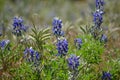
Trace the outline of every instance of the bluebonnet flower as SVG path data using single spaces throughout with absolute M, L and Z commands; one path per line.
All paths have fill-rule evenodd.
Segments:
M 97 10 L 97 11 L 93 13 L 93 20 L 96 28 L 100 29 L 100 27 L 103 22 L 103 11 Z
M 75 55 L 70 55 L 72 56 L 68 58 L 68 65 L 71 70 L 77 70 L 79 65 L 80 65 L 79 61 L 80 57 Z
M 82 44 L 82 40 L 80 38 L 76 38 L 74 41 L 75 45 L 77 49 L 80 49 Z
M 58 40 L 57 44 L 56 47 L 57 45 L 58 54 L 61 55 L 66 55 L 66 54 L 68 51 L 68 43 L 66 39 L 62 39 L 64 40 Z
M 22 35 L 22 31 L 24 31 L 25 32 L 27 28 L 24 24 L 23 21 L 24 20 L 20 17 L 14 17 L 13 22 L 13 33 L 18 36 L 21 36 Z
M 107 42 L 107 36 L 104 34 L 103 33 L 100 39 L 101 42 Z
M 7 45 L 8 43 L 9 45 L 10 40 L 2 40 L 0 43 L 1 50 L 2 49 L 4 49 Z
M 102 17 L 104 12 L 103 11 L 104 0 L 96 0 L 96 10 L 93 14 L 94 19 L 93 20 L 96 28 L 97 27 L 99 30 L 100 28 L 100 27 L 103 21 L 103 17 Z
M 111 74 L 108 72 L 103 72 L 102 79 L 103 80 L 111 80 Z
M 62 20 L 57 17 L 56 16 L 53 20 L 53 24 L 52 22 L 53 27 L 52 30 L 54 35 L 59 36 L 63 36 L 64 35 L 64 31 L 62 31 L 62 27 L 63 23 L 62 25 Z
M 103 17 L 104 11 L 103 10 L 104 4 L 104 0 L 96 0 L 96 10 L 93 14 L 93 21 L 95 25 L 91 28 L 91 31 L 90 31 L 94 38 L 98 38 L 96 37 L 98 36 L 100 31 L 102 30 L 101 25 L 103 22 Z
M 34 62 L 35 64 L 38 60 L 39 62 L 40 57 L 39 53 L 36 51 L 31 47 L 30 48 L 26 48 L 24 52 L 24 56 L 25 54 L 24 58 L 25 56 L 29 62 Z
M 104 4 L 104 0 L 96 0 L 96 8 L 102 10 L 103 12 L 103 7 L 105 3 Z

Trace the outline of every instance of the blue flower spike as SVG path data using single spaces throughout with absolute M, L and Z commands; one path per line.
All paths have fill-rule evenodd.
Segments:
M 104 0 L 96 0 L 96 8 L 102 10 L 103 11 L 104 4 L 105 4 Z
M 13 34 L 18 35 L 16 36 L 21 36 L 22 34 L 22 32 L 26 32 L 27 28 L 24 24 L 24 22 L 22 18 L 20 17 L 14 17 L 13 22 Z
M 93 36 L 93 37 L 97 39 L 97 38 L 102 30 L 101 26 L 103 22 L 103 18 L 104 12 L 103 7 L 104 9 L 104 4 L 105 4 L 104 0 L 96 0 L 96 10 L 93 14 L 93 19 L 94 25 L 91 29 L 91 33 Z
M 71 55 L 68 59 L 68 65 L 71 70 L 77 70 L 79 65 L 80 65 L 79 61 L 80 57 L 75 55 Z
M 103 11 L 98 10 L 94 12 L 93 15 L 93 20 L 96 28 L 100 29 L 100 27 L 103 22 Z
M 37 63 L 35 62 L 38 61 L 39 61 L 40 57 L 39 53 L 36 51 L 31 47 L 30 48 L 26 48 L 24 52 L 24 57 L 25 57 L 31 62 Z M 27 58 L 27 56 L 28 56 L 28 57 Z
M 57 44 L 56 44 L 58 52 L 58 54 L 62 56 L 63 54 L 65 56 L 67 54 L 68 50 L 68 41 L 65 39 L 61 40 L 58 40 Z
M 63 25 L 62 20 L 57 17 L 56 16 L 53 20 L 52 26 L 53 25 L 52 31 L 54 35 L 59 36 L 63 36 L 64 35 L 64 31 L 62 31 L 62 27 Z

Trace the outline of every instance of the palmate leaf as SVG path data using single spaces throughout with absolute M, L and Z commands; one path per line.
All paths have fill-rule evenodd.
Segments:
M 43 41 L 49 39 L 50 37 L 50 33 L 46 34 L 45 33 L 42 37 L 41 35 L 41 38 Z
M 86 34 L 88 34 L 90 29 L 87 25 L 83 26 L 80 26 L 80 29 Z
M 36 41 L 35 36 L 32 34 L 30 34 L 30 39 L 33 39 L 31 40 Z
M 43 42 L 48 39 L 49 39 L 51 34 L 49 32 L 49 28 L 44 29 L 40 30 L 38 34 L 39 40 L 41 40 L 41 42 Z
M 51 28 L 45 28 L 47 29 L 43 29 L 42 31 L 43 35 L 44 33 L 48 33 L 50 29 Z
M 86 32 L 86 31 L 81 25 L 80 28 L 85 34 Z
M 35 29 L 31 29 L 34 34 L 37 35 L 37 33 Z
M 35 44 L 35 46 L 36 46 L 41 50 L 39 51 L 43 51 L 42 48 L 43 50 L 43 45 L 44 45 L 46 40 L 49 39 L 50 39 L 50 35 L 51 35 L 49 31 L 51 29 L 49 28 L 37 30 L 35 26 L 32 30 L 32 32 L 34 33 L 30 34 L 30 38 L 32 39 Z

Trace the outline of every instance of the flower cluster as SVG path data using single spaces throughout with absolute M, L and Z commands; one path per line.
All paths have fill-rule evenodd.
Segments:
M 99 36 L 102 30 L 101 25 L 103 22 L 103 16 L 104 12 L 103 9 L 105 2 L 104 4 L 104 0 L 96 0 L 96 10 L 93 14 L 93 19 L 94 25 L 91 29 L 91 33 L 95 39 L 98 39 L 99 37 L 100 42 L 107 42 L 107 36 L 106 36 L 102 34 L 100 38 Z
M 104 0 L 96 0 L 96 10 L 93 14 L 93 18 L 94 16 L 93 20 L 96 28 L 100 29 L 100 27 L 103 21 L 103 12 L 104 14 L 103 10 Z
M 62 27 L 63 23 L 62 25 L 62 20 L 57 17 L 56 16 L 53 20 L 53 24 L 52 22 L 53 26 L 52 30 L 54 35 L 59 36 L 63 36 L 64 34 L 63 30 L 62 32 Z
M 22 31 L 24 31 L 25 32 L 27 28 L 24 24 L 23 21 L 24 20 L 20 17 L 14 17 L 13 22 L 13 34 L 18 35 L 16 36 L 21 36 L 22 35 Z
M 3 40 L 0 42 L 0 46 L 2 50 L 3 49 L 10 43 L 10 40 Z
M 34 62 L 36 64 L 40 59 L 40 54 L 36 51 L 34 49 L 33 50 L 31 46 L 30 48 L 26 48 L 24 52 L 25 57 L 26 57 L 29 62 Z
M 75 45 L 77 49 L 80 49 L 82 44 L 82 40 L 80 38 L 76 38 L 74 41 Z
M 93 13 L 93 20 L 96 28 L 100 29 L 100 27 L 103 21 L 103 16 L 102 18 L 103 14 L 103 11 L 101 11 L 98 9 L 97 11 Z
M 73 70 L 77 70 L 79 65 L 80 65 L 79 61 L 80 57 L 75 55 L 71 55 L 70 59 L 69 57 L 68 60 L 68 64 L 69 68 Z
M 104 4 L 104 0 L 96 0 L 96 8 L 102 10 L 103 10 L 103 7 L 105 3 Z
M 64 40 L 58 40 L 57 45 L 58 54 L 61 55 L 66 55 L 66 54 L 68 51 L 68 43 L 66 39 L 62 39 Z
M 108 72 L 103 72 L 102 79 L 103 80 L 111 80 L 111 74 Z

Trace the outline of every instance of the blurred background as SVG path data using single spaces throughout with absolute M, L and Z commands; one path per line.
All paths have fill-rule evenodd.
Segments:
M 93 18 L 92 14 L 95 10 L 95 0 L 0 0 L 0 30 L 4 30 L 3 33 L 7 32 L 7 31 L 9 32 L 12 25 L 12 23 L 13 17 L 17 16 L 21 16 L 24 20 L 24 21 L 29 27 L 33 27 L 31 25 L 31 21 L 34 19 L 35 24 L 38 26 L 48 25 L 52 26 L 52 21 L 55 16 L 62 18 L 63 24 L 71 23 L 70 24 L 68 27 L 72 25 L 73 27 L 72 31 L 75 33 L 77 33 L 77 29 L 75 29 L 76 26 L 85 25 L 93 25 Z M 102 25 L 102 26 L 105 30 L 105 32 L 109 38 L 107 46 L 108 50 L 109 50 L 108 53 L 120 52 L 120 14 L 120 0 L 105 0 L 105 4 L 104 11 L 105 9 L 104 21 Z M 67 34 L 69 31 L 70 30 L 65 30 L 68 31 Z

